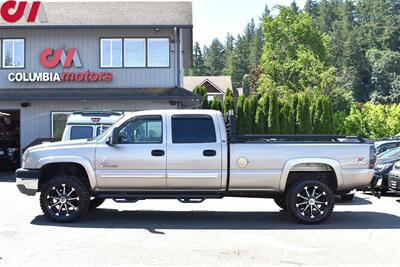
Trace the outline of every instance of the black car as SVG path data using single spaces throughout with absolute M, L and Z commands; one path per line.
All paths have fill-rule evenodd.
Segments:
M 398 147 L 385 152 L 378 156 L 376 164 L 375 174 L 375 178 L 383 177 L 382 178 L 381 193 L 383 194 L 387 192 L 388 190 L 388 180 L 390 171 L 392 170 L 395 163 L 400 160 L 400 147 Z
M 0 171 L 13 171 L 15 170 L 19 167 L 20 163 L 20 153 L 19 146 L 15 142 L 5 141 L 0 141 Z

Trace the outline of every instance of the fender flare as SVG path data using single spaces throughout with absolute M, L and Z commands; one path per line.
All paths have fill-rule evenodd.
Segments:
M 280 181 L 279 188 L 283 193 L 285 190 L 287 181 L 289 174 L 293 167 L 297 165 L 307 163 L 311 163 L 324 164 L 329 166 L 332 168 L 336 175 L 338 188 L 341 188 L 343 184 L 343 176 L 341 166 L 339 162 L 337 160 L 329 158 L 295 158 L 297 159 L 292 159 L 287 161 L 284 166 L 281 176 Z
M 49 157 L 43 158 L 39 160 L 36 166 L 37 169 L 40 169 L 46 165 L 51 164 L 59 163 L 63 163 L 67 164 L 70 163 L 74 163 L 82 166 L 85 170 L 87 174 L 91 188 L 93 190 L 96 186 L 96 179 L 93 167 L 89 159 L 83 157 L 71 156 L 59 156 L 56 157 L 52 156 L 54 157 Z

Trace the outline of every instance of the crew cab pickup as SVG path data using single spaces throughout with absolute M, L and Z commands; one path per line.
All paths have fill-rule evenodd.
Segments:
M 319 223 L 327 219 L 333 211 L 336 194 L 345 194 L 356 188 L 363 188 L 369 185 L 374 175 L 375 155 L 375 146 L 358 137 L 333 136 L 325 135 L 236 135 L 233 114 L 226 119 L 220 112 L 209 110 L 162 110 L 133 112 L 123 118 L 102 134 L 94 139 L 68 141 L 41 145 L 29 148 L 24 154 L 22 168 L 16 171 L 17 186 L 22 193 L 33 196 L 40 191 L 40 203 L 45 216 L 56 222 L 73 222 L 92 208 L 96 208 L 106 199 L 112 199 L 118 202 L 134 202 L 147 199 L 176 199 L 184 203 L 198 203 L 210 198 L 243 197 L 273 198 L 280 207 L 286 210 L 299 222 L 309 224 Z

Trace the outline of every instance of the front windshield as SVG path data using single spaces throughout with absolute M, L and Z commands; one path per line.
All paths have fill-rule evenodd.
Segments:
M 399 157 L 400 155 L 400 147 L 396 148 L 395 148 L 385 152 L 378 156 L 379 159 L 382 159 L 394 157 Z

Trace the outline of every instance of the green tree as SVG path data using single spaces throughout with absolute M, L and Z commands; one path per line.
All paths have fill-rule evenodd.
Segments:
M 343 127 L 346 134 L 353 135 L 357 135 L 365 137 L 368 137 L 368 131 L 366 127 L 366 125 L 361 112 L 357 107 L 353 106 L 351 109 L 349 116 L 346 117 L 344 123 L 344 127 Z
M 224 113 L 227 114 L 230 110 L 234 110 L 234 98 L 232 90 L 229 87 L 225 95 L 224 102 Z
M 254 116 L 252 116 L 252 108 L 253 110 L 251 98 L 246 98 L 244 104 L 244 115 L 243 126 L 243 130 L 245 134 L 252 134 L 253 120 L 255 120 Z
M 196 86 L 193 90 L 193 92 L 197 94 L 202 95 L 203 99 L 202 106 L 203 109 L 208 109 L 210 107 L 208 102 L 208 98 L 206 88 L 203 86 Z
M 256 112 L 255 121 L 255 129 L 254 133 L 259 134 L 264 134 L 268 132 L 268 122 L 269 102 L 269 96 L 268 94 L 264 94 L 259 100 Z
M 298 98 L 298 102 L 296 111 L 297 131 L 296 133 L 301 134 L 310 134 L 312 131 L 312 122 L 310 110 L 311 103 L 307 93 L 301 93 Z
M 199 44 L 200 43 L 196 42 L 193 49 L 193 65 L 191 69 L 189 69 L 187 74 L 190 76 L 200 76 L 205 75 L 205 68 L 203 55 Z
M 280 117 L 279 115 L 280 111 L 279 106 L 277 92 L 273 91 L 270 96 L 269 99 L 269 103 L 268 122 L 268 128 L 270 133 L 273 134 L 279 134 L 280 132 L 279 123 Z
M 225 59 L 224 60 L 225 64 L 223 72 L 225 76 L 226 75 L 231 76 L 233 72 L 234 65 L 233 56 L 234 58 L 235 41 L 234 37 L 230 34 L 228 33 L 226 38 L 225 47 L 225 51 L 224 55 Z
M 261 63 L 262 74 L 260 80 L 260 88 L 264 87 L 269 84 L 273 84 L 277 87 L 285 87 L 292 91 L 302 91 L 308 88 L 317 90 L 324 93 L 328 92 L 334 87 L 336 70 L 328 65 L 328 55 L 327 44 L 328 37 L 320 32 L 314 25 L 310 16 L 302 12 L 298 13 L 291 8 L 284 7 L 280 7 L 278 16 L 274 18 L 266 18 L 264 22 L 264 29 L 265 43 Z
M 237 103 L 236 114 L 236 130 L 238 134 L 242 134 L 245 132 L 244 123 L 245 119 L 244 112 L 245 114 L 244 108 L 244 104 L 246 99 L 244 96 L 240 96 L 238 99 Z
M 223 74 L 224 66 L 225 66 L 224 57 L 224 46 L 217 38 L 212 41 L 212 43 L 210 47 L 206 49 L 205 54 L 205 58 L 204 62 L 205 66 L 208 70 L 210 75 L 213 75 L 218 76 Z
M 223 112 L 223 109 L 221 101 L 218 97 L 214 97 L 213 101 L 211 103 L 211 107 L 210 107 L 211 109 Z

